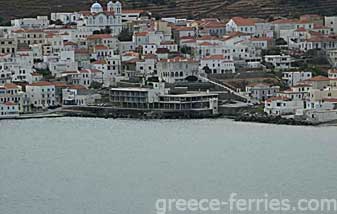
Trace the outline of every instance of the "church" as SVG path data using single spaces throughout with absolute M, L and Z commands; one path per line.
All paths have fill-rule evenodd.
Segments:
M 81 12 L 81 18 L 83 19 L 85 26 L 86 26 L 93 29 L 104 29 L 108 26 L 111 30 L 113 35 L 117 35 L 121 32 L 122 28 L 122 4 L 118 1 L 114 3 L 114 2 L 111 1 L 107 3 L 106 11 L 103 7 L 99 2 L 96 2 L 91 6 L 90 11 L 85 11 Z

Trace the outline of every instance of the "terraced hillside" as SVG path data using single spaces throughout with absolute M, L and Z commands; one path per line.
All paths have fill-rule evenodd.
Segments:
M 337 0 L 156 0 L 141 0 L 122 0 L 125 8 L 144 8 L 158 15 L 163 16 L 190 17 L 219 17 L 224 18 L 238 15 L 243 16 L 269 17 L 270 16 L 296 16 L 302 14 L 315 13 L 327 15 L 333 15 L 337 14 Z M 87 10 L 90 6 L 93 0 L 7 0 L 0 0 L 0 16 L 8 20 L 9 18 L 33 16 L 42 14 L 46 15 L 51 12 L 60 11 L 70 11 Z M 106 0 L 101 0 L 102 3 L 106 3 Z

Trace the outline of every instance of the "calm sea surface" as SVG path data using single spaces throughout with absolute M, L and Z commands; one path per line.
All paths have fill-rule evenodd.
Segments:
M 155 213 L 155 201 L 159 198 L 217 198 L 227 200 L 230 193 L 235 192 L 244 197 L 263 197 L 266 192 L 271 196 L 294 199 L 307 198 L 337 198 L 337 127 L 302 127 L 280 126 L 233 122 L 229 120 L 157 120 L 153 121 L 68 118 L 15 121 L 0 121 L 0 214 L 102 214 L 106 213 L 127 214 L 146 214 Z

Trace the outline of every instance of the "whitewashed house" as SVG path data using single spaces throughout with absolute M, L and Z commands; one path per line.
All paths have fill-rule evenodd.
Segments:
M 0 118 L 9 118 L 18 117 L 19 115 L 19 105 L 13 102 L 7 102 L 3 103 L 0 103 Z
M 40 108 L 45 109 L 57 105 L 55 97 L 55 86 L 53 83 L 44 81 L 42 82 L 37 82 L 30 84 L 26 86 L 26 94 L 30 104 L 36 108 Z
M 270 63 L 278 70 L 282 70 L 292 68 L 292 66 L 291 64 L 293 60 L 292 60 L 291 56 L 287 55 L 268 55 L 264 56 L 265 63 Z
M 247 86 L 246 87 L 246 91 L 247 95 L 257 101 L 264 101 L 268 99 L 277 95 L 280 90 L 280 88 L 281 87 L 272 85 L 261 83 L 257 83 L 255 84 L 250 84 Z
M 170 59 L 166 59 L 160 60 L 157 64 L 157 69 L 158 75 L 161 80 L 163 80 L 168 83 L 173 83 L 182 81 L 186 81 L 186 78 L 190 76 L 198 76 L 199 72 L 198 71 L 199 65 L 198 61 L 193 60 L 179 57 L 175 57 L 177 58 Z
M 304 101 L 300 100 L 290 100 L 289 98 L 285 97 L 273 97 L 271 98 L 266 100 L 265 103 L 264 112 L 265 112 L 270 115 L 294 115 L 299 110 L 303 110 L 304 108 Z
M 256 30 L 255 21 L 251 19 L 239 17 L 233 17 L 233 18 L 229 20 L 229 21 L 226 25 L 226 31 L 229 32 L 240 32 L 244 33 L 255 34 L 256 32 Z
M 209 55 L 211 56 L 207 56 L 201 59 L 200 62 L 199 70 L 202 71 L 206 72 L 207 70 L 212 74 L 220 74 L 231 73 L 235 73 L 235 68 L 234 61 L 229 57 L 227 57 L 223 55 Z
M 292 86 L 296 85 L 300 82 L 312 78 L 312 72 L 300 71 L 288 71 L 286 72 L 282 72 L 282 80 L 285 81 L 288 86 Z

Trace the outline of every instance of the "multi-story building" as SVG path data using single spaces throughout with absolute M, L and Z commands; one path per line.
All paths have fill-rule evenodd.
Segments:
M 218 74 L 231 73 L 235 73 L 235 68 L 234 61 L 229 58 L 231 57 L 225 58 L 225 56 L 223 55 L 210 55 L 212 56 L 208 56 L 201 59 L 200 62 L 199 70 L 203 70 L 204 71 L 208 70 L 210 74 Z
M 15 39 L 13 38 L 0 37 L 0 53 L 3 54 L 15 54 L 17 50 L 17 43 Z
M 240 17 L 233 17 L 226 25 L 226 31 L 229 32 L 239 32 L 246 33 L 255 34 L 256 31 L 255 22 L 254 20 Z
M 62 105 L 69 105 L 84 106 L 93 105 L 95 104 L 97 100 L 101 99 L 101 97 L 99 94 L 95 94 L 90 91 L 84 87 L 82 86 L 72 85 L 74 86 L 70 86 L 62 90 Z
M 286 72 L 283 72 L 282 79 L 288 86 L 293 86 L 298 84 L 299 82 L 312 78 L 312 72 L 298 71 L 290 71 Z
M 107 5 L 107 10 L 105 11 L 102 6 L 102 5 L 97 2 L 94 3 L 91 7 L 90 11 L 81 12 L 81 17 L 84 21 L 83 25 L 84 24 L 87 27 L 92 29 L 93 30 L 110 28 L 112 34 L 114 35 L 118 35 L 122 30 L 122 6 L 120 2 L 118 1 L 114 3 L 111 0 Z
M 326 27 L 330 28 L 330 33 L 335 34 L 337 34 L 337 16 L 329 16 L 331 17 L 326 16 L 324 19 L 324 23 Z
M 292 66 L 291 64 L 293 60 L 292 60 L 291 56 L 287 55 L 266 55 L 264 58 L 266 63 L 270 63 L 278 70 L 282 70 L 292 68 Z
M 264 101 L 272 97 L 276 96 L 279 91 L 280 91 L 280 87 L 278 86 L 274 86 L 266 84 L 260 83 L 256 84 L 251 84 L 247 86 L 246 87 L 246 92 L 248 95 L 250 97 L 258 101 Z
M 37 18 L 29 18 L 15 19 L 11 21 L 12 26 L 16 28 L 44 28 L 48 27 L 49 23 L 48 17 L 46 16 L 37 16 Z
M 41 29 L 20 29 L 13 31 L 14 36 L 17 40 L 18 45 L 21 44 L 31 45 L 38 44 L 44 44 L 46 39 L 46 33 Z
M 0 86 L 0 103 L 12 102 L 16 104 L 21 105 L 22 97 L 22 91 L 21 87 L 15 84 L 11 83 L 7 83 L 5 84 Z
M 181 112 L 190 111 L 201 112 L 206 111 L 210 115 L 218 114 L 218 95 L 216 94 L 205 93 L 201 92 L 195 93 L 169 94 L 169 90 L 165 88 L 165 83 L 152 83 L 152 87 L 142 88 L 114 88 L 110 89 L 110 101 L 114 106 L 122 108 L 138 109 L 158 111 L 165 112 Z
M 26 86 L 26 93 L 29 104 L 36 108 L 40 108 L 45 109 L 57 105 L 55 95 L 55 86 L 53 83 L 49 82 L 41 81 L 43 82 L 36 82 Z
M 19 115 L 19 105 L 15 103 L 11 102 L 6 102 L 4 103 L 0 103 L 0 118 L 7 118 L 18 117 Z
M 170 59 L 165 59 L 158 61 L 157 66 L 157 73 L 160 79 L 161 79 L 168 83 L 173 83 L 181 81 L 186 81 L 186 78 L 190 76 L 198 76 L 199 72 L 198 70 L 199 68 L 199 62 L 194 60 L 178 57 Z

